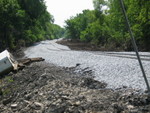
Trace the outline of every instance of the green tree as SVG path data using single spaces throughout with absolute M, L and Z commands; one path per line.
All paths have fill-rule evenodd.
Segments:
M 0 45 L 1 45 L 0 49 L 4 49 L 5 47 L 9 48 L 13 48 L 15 47 L 14 42 L 15 44 L 15 36 L 17 36 L 21 33 L 17 30 L 22 29 L 24 22 L 21 22 L 24 20 L 25 14 L 23 10 L 21 10 L 19 5 L 16 0 L 1 0 L 0 3 L 0 24 L 1 22 L 0 29 Z
M 0 0 L 0 24 L 1 22 L 0 29 L 0 51 L 6 49 L 6 48 L 15 49 L 16 47 L 18 48 L 21 46 L 33 44 L 35 42 L 47 39 L 50 39 L 57 38 L 63 34 L 64 30 L 63 32 L 64 29 L 57 25 L 53 24 L 54 20 L 53 16 L 47 12 L 44 0 Z

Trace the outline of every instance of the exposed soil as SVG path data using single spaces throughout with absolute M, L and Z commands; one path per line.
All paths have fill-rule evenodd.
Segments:
M 44 62 L 40 62 L 36 63 L 33 63 L 27 66 L 22 70 L 16 73 L 11 73 L 3 78 L 2 78 L 0 82 L 0 86 L 2 90 L 0 98 L 0 113 L 13 113 L 11 112 L 20 113 L 112 113 L 129 113 L 127 112 L 133 113 L 150 112 L 150 100 L 147 95 L 143 94 L 139 94 L 139 92 L 132 89 L 124 88 L 116 90 L 108 89 L 106 88 L 107 84 L 102 82 L 96 81 L 92 78 L 92 72 L 76 73 L 74 71 L 78 64 L 74 67 L 70 68 L 65 68 L 57 67 L 51 64 L 48 64 Z
M 91 44 L 86 42 L 82 42 L 78 40 L 63 39 L 56 42 L 59 44 L 60 44 L 68 46 L 70 49 L 75 50 L 79 50 L 94 51 L 124 51 L 123 48 L 116 47 L 115 45 L 112 45 L 114 44 L 107 46 L 109 47 L 105 46 L 106 47 L 103 46 Z

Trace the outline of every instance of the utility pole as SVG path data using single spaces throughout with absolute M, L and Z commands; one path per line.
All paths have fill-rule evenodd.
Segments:
M 124 0 L 120 0 L 121 7 L 125 18 L 126 22 L 129 32 L 132 42 L 133 48 L 134 46 L 134 51 L 136 52 L 137 58 L 138 59 L 141 70 L 146 84 L 148 92 L 149 95 L 150 93 L 150 87 L 145 73 L 142 63 L 138 50 L 134 36 L 132 31 L 131 28 L 128 17 L 126 13 L 125 7 L 123 1 Z

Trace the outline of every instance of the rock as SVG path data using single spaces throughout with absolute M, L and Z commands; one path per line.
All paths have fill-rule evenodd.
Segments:
M 31 104 L 31 102 L 26 100 L 24 100 L 25 104 Z
M 81 86 L 85 87 L 85 86 L 91 89 L 97 89 L 104 88 L 108 85 L 106 83 L 100 82 L 91 78 L 84 78 L 81 84 Z
M 123 88 L 127 88 L 127 86 L 123 86 Z
M 65 111 L 67 108 L 67 106 L 59 106 L 61 107 L 57 107 L 53 109 L 49 108 L 50 109 L 46 110 L 46 113 L 65 113 Z
M 130 105 L 129 105 L 126 107 L 130 110 L 134 108 L 134 106 Z
M 12 104 L 11 107 L 13 109 L 17 108 L 18 105 L 16 104 Z
M 53 102 L 53 105 L 58 105 L 63 101 L 60 99 L 56 100 L 58 101 Z
M 74 102 L 76 103 L 73 105 L 78 106 L 82 103 L 80 101 L 76 101 L 78 102 Z
M 81 65 L 80 63 L 77 63 L 76 66 L 77 67 Z
M 144 108 L 143 107 L 142 112 L 149 112 L 149 109 L 148 108 Z
M 133 110 L 129 111 L 132 113 L 139 113 L 139 109 L 135 109 Z
M 25 94 L 25 99 L 28 100 L 30 100 L 32 98 L 32 94 L 30 93 L 26 95 Z
M 43 93 L 39 93 L 40 96 L 43 96 Z
M 117 113 L 119 113 L 123 112 L 124 109 L 123 106 L 116 104 L 113 105 L 113 106 Z
M 62 99 L 66 100 L 70 100 L 71 99 L 67 96 L 62 96 Z
M 34 104 L 32 106 L 33 109 L 37 110 L 41 110 L 45 107 L 44 106 L 43 104 L 38 102 L 34 102 Z
M 10 98 L 3 100 L 3 104 L 6 105 L 10 103 L 11 103 L 12 99 L 13 98 Z

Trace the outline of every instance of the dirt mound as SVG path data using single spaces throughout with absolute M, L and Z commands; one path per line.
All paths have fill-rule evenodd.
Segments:
M 34 63 L 26 67 L 21 71 L 15 74 L 11 73 L 7 76 L 1 80 L 0 88 L 2 88 L 2 92 L 0 98 L 0 112 L 3 113 L 11 112 L 28 113 L 64 113 L 62 112 L 71 113 L 93 113 L 100 112 L 104 113 L 111 112 L 117 113 L 122 112 L 150 112 L 150 101 L 146 95 L 140 95 L 133 89 L 114 90 L 110 89 L 106 89 L 106 83 L 96 81 L 90 77 L 80 76 L 74 73 L 68 73 L 66 69 L 64 68 L 57 67 L 51 64 L 47 64 L 43 62 L 44 63 Z
M 95 45 L 93 45 L 89 43 L 79 41 L 75 40 L 64 39 L 62 40 L 57 41 L 58 44 L 60 44 L 68 46 L 70 49 L 75 50 L 81 50 L 94 51 L 102 50 L 103 49 Z
M 64 39 L 62 40 L 57 41 L 58 44 L 66 45 L 67 46 L 71 49 L 73 50 L 77 50 L 92 51 L 124 51 L 124 49 L 122 48 L 116 47 L 116 46 L 112 44 L 108 46 L 104 45 L 106 46 L 92 44 L 87 42 L 83 42 L 79 40 Z

